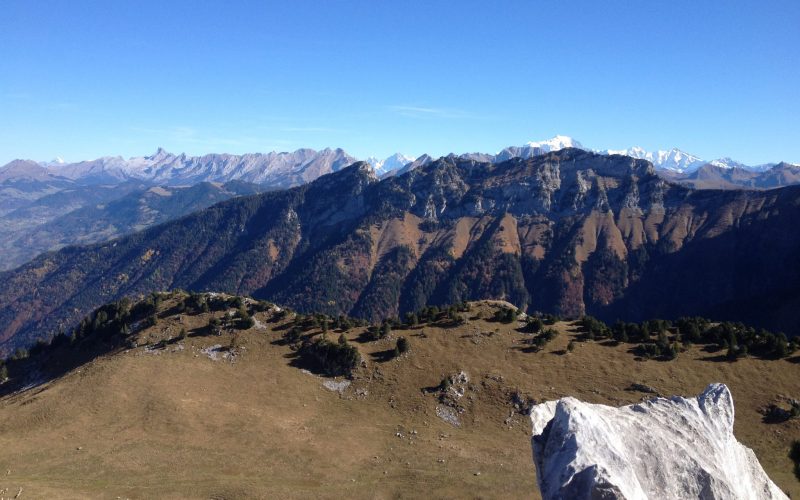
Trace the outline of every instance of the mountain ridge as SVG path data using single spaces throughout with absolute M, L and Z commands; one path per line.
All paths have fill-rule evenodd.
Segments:
M 35 164 L 53 175 L 59 170 L 69 179 L 90 178 L 101 173 L 107 176 L 106 180 L 120 178 L 167 182 L 192 180 L 213 181 L 228 181 L 233 179 L 217 169 L 219 163 L 227 164 L 227 169 L 240 170 L 238 179 L 259 183 L 267 182 L 286 188 L 298 180 L 277 182 L 266 174 L 271 170 L 287 170 L 286 162 L 292 165 L 289 169 L 303 170 L 303 162 L 325 162 L 324 157 L 337 154 L 351 163 L 358 161 L 340 148 L 335 149 L 327 148 L 317 151 L 303 147 L 293 152 L 247 153 L 239 155 L 214 153 L 198 156 L 176 155 L 159 147 L 153 155 L 125 159 L 119 156 L 110 156 L 73 163 L 65 163 L 61 158 L 47 162 L 34 162 L 30 160 L 15 160 L 0 169 L 0 181 L 3 181 L 3 169 L 14 164 L 26 163 L 33 169 Z M 483 161 L 502 162 L 514 157 L 527 158 L 572 147 L 606 155 L 621 155 L 650 161 L 657 169 L 679 174 L 690 174 L 706 164 L 727 168 L 738 168 L 755 172 L 764 172 L 783 162 L 771 163 L 749 166 L 726 157 L 710 160 L 705 160 L 674 147 L 668 150 L 649 151 L 637 146 L 624 149 L 589 149 L 570 136 L 557 135 L 550 139 L 538 141 L 530 141 L 520 146 L 509 146 L 494 154 L 486 153 L 450 153 L 461 158 Z M 399 171 L 426 154 L 419 157 L 396 153 L 384 159 L 371 156 L 364 160 L 373 167 L 379 176 Z M 319 171 L 326 173 L 342 167 L 335 159 L 328 169 L 324 167 Z M 187 176 L 181 170 L 189 167 L 193 169 L 194 177 Z M 204 165 L 210 172 L 202 174 L 197 171 L 198 165 Z M 170 170 L 167 166 L 178 172 L 174 180 L 168 176 Z M 322 158 L 313 159 L 316 154 Z
M 20 268 L 0 275 L 0 345 L 5 351 L 68 327 L 89 309 L 123 296 L 174 288 L 251 294 L 302 310 L 379 319 L 417 310 L 426 305 L 484 298 L 505 299 L 527 310 L 542 310 L 573 318 L 588 313 L 608 319 L 700 315 L 740 320 L 776 331 L 797 332 L 791 311 L 800 301 L 794 287 L 800 267 L 787 269 L 781 264 L 800 250 L 800 236 L 786 230 L 800 214 L 800 187 L 790 187 L 767 191 L 728 191 L 696 190 L 664 181 L 649 162 L 620 156 L 605 156 L 572 148 L 531 158 L 492 164 L 454 158 L 443 158 L 400 175 L 380 180 L 369 165 L 361 162 L 293 189 L 237 198 L 124 238 L 87 247 L 72 247 L 43 255 Z
M 0 180 L 4 179 L 3 172 L 23 162 L 31 169 L 37 168 L 52 175 L 87 184 L 118 182 L 126 180 L 141 180 L 168 185 L 177 185 L 200 182 L 224 182 L 239 180 L 262 184 L 275 188 L 288 187 L 312 180 L 320 175 L 334 171 L 357 161 L 341 149 L 326 148 L 318 151 L 306 147 L 292 152 L 249 153 L 240 155 L 214 153 L 198 156 L 176 155 L 159 147 L 153 155 L 125 159 L 119 156 L 110 156 L 73 163 L 38 163 L 27 160 L 16 160 L 0 169 Z

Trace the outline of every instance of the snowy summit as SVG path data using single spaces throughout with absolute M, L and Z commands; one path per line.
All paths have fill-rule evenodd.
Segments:
M 544 152 L 549 152 L 556 151 L 567 148 L 576 148 L 583 149 L 582 144 L 569 136 L 558 135 L 548 140 L 526 143 L 525 146 L 532 148 L 537 148 Z
M 416 160 L 416 157 L 405 155 L 401 153 L 396 153 L 383 160 L 373 157 L 368 158 L 366 161 L 374 170 L 376 174 L 380 176 L 389 172 L 399 170 Z
M 660 150 L 653 152 L 647 151 L 640 147 L 633 147 L 625 150 L 612 150 L 598 151 L 602 154 L 614 154 L 623 155 L 639 159 L 644 159 L 650 161 L 657 168 L 669 170 L 681 173 L 693 171 L 706 163 L 705 161 L 698 157 L 684 152 L 676 148 L 668 150 Z

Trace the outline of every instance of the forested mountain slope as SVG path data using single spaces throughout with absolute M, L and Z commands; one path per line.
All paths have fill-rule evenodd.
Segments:
M 572 317 L 588 313 L 610 320 L 621 318 L 628 320 L 696 314 L 723 319 L 741 319 L 758 326 L 794 333 L 797 329 L 790 312 L 800 305 L 800 235 L 793 229 L 800 212 L 800 189 L 792 187 L 768 191 L 731 191 L 697 190 L 669 183 L 656 175 L 651 163 L 622 156 L 603 156 L 573 148 L 536 157 L 493 164 L 445 158 L 379 182 L 367 164 L 359 163 L 296 188 L 230 200 L 184 218 L 108 243 L 42 255 L 22 268 L 0 275 L 0 335 L 5 351 L 67 327 L 94 307 L 123 296 L 163 289 L 219 290 L 270 299 L 303 310 L 352 315 L 375 319 L 415 310 L 427 303 L 450 303 L 479 298 L 502 298 L 529 310 L 539 310 Z

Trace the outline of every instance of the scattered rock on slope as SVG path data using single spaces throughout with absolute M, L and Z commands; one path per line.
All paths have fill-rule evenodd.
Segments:
M 658 398 L 642 403 L 618 408 L 582 402 L 570 397 L 534 406 L 531 413 L 533 430 L 532 445 L 540 490 L 544 500 L 560 498 L 644 499 L 723 498 L 760 499 L 787 498 L 767 476 L 752 450 L 739 443 L 733 435 L 734 409 L 731 393 L 724 384 L 711 384 L 696 398 Z

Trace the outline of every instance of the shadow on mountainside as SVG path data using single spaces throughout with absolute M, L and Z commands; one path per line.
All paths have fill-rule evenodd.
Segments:
M 587 313 L 608 321 L 623 317 L 630 321 L 640 321 L 651 318 L 677 318 L 683 316 L 703 316 L 725 321 L 737 321 L 774 331 L 783 331 L 790 335 L 799 333 L 796 318 L 796 313 L 800 300 L 797 284 L 800 280 L 800 266 L 788 265 L 785 257 L 800 255 L 800 232 L 785 230 L 800 214 L 795 206 L 758 225 L 744 222 L 737 230 L 714 237 L 688 241 L 679 251 L 671 251 L 651 255 L 649 265 L 638 279 L 630 284 L 621 298 L 604 307 L 589 307 Z M 789 196 L 789 191 L 780 194 Z
M 42 386 L 65 375 L 69 372 L 102 356 L 126 350 L 124 346 L 103 343 L 99 345 L 88 346 L 84 345 L 65 345 L 48 348 L 46 352 L 38 352 L 36 348 L 32 349 L 29 356 L 19 359 L 9 358 L 6 363 L 9 373 L 22 375 L 12 377 L 4 383 L 0 384 L 0 397 L 5 397 L 11 394 L 38 388 L 45 390 Z

